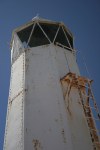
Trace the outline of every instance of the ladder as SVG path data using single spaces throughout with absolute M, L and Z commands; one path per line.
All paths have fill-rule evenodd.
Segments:
M 61 83 L 64 89 L 64 84 L 68 83 L 67 84 L 67 89 L 64 94 L 64 100 L 66 97 L 66 95 L 69 102 L 69 95 L 71 91 L 72 86 L 73 87 L 76 87 L 78 90 L 81 102 L 84 112 L 84 113 L 87 123 L 91 138 L 93 144 L 94 150 L 100 150 L 100 132 L 96 125 L 98 124 L 97 121 L 100 123 L 100 115 L 99 110 L 97 106 L 95 98 L 93 94 L 91 86 L 92 80 L 89 79 L 85 77 L 79 76 L 78 76 L 74 73 L 69 72 L 66 76 L 61 79 Z

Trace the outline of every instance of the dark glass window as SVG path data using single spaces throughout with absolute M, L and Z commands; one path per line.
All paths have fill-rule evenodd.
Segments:
M 38 25 L 36 25 L 30 40 L 29 45 L 30 47 L 34 47 L 42 45 L 50 44 L 50 43 L 42 31 Z
M 52 43 L 53 41 L 55 36 L 58 28 L 59 26 L 55 24 L 46 24 L 40 23 L 41 26 L 49 38 Z
M 25 47 L 29 46 L 30 47 L 34 47 L 42 45 L 50 44 L 49 40 L 47 38 L 41 29 L 38 25 L 39 24 L 36 24 L 34 30 L 32 34 L 29 42 L 27 46 L 27 42 L 28 42 L 33 26 L 33 24 L 29 26 L 22 30 L 17 33 L 17 34 L 22 42 L 24 46 Z M 62 30 L 62 28 L 61 26 L 55 40 L 55 43 L 57 43 L 57 42 L 65 46 L 70 47 L 69 44 L 69 42 L 71 43 L 70 44 L 73 49 L 73 39 L 69 33 L 67 32 L 65 26 L 64 28 L 64 25 Z M 44 23 L 40 23 L 40 25 L 52 43 L 54 39 L 56 34 L 59 27 L 59 24 L 52 24 Z M 66 38 L 65 34 L 66 33 L 67 36 L 68 37 Z M 64 30 L 63 32 L 63 29 L 65 29 Z M 69 40 L 69 41 L 70 42 L 67 41 Z M 65 33 L 64 32 L 65 31 Z
M 55 40 L 55 44 L 57 42 L 65 46 L 69 47 L 69 45 L 65 35 L 61 27 L 60 28 L 58 34 Z
M 71 46 L 73 49 L 73 39 L 70 34 L 66 31 L 65 27 L 64 26 L 64 30 L 67 36 Z
M 22 43 L 25 42 L 27 43 L 31 32 L 32 30 L 33 25 L 30 26 L 18 32 L 17 34 L 22 42 Z
M 33 32 L 29 42 L 28 45 L 28 46 L 33 47 L 39 46 L 42 45 L 49 44 L 50 43 L 40 28 L 37 24 L 36 25 Z M 33 25 L 30 26 L 22 30 L 17 33 L 20 39 L 24 45 L 25 47 L 25 43 L 26 45 L 30 36 L 31 30 L 32 32 Z

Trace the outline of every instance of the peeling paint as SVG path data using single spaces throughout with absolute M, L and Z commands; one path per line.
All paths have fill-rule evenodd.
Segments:
M 42 150 L 41 144 L 39 140 L 35 139 L 33 139 L 32 144 L 33 142 L 34 150 Z
M 62 132 L 63 142 L 66 143 L 66 141 L 65 132 L 63 128 L 62 130 L 61 134 Z

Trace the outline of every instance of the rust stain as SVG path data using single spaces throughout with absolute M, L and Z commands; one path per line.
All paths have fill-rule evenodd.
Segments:
M 9 103 L 13 104 L 12 103 L 14 99 L 15 100 L 18 96 L 24 92 L 24 89 L 23 89 L 15 95 L 12 99 L 10 97 L 9 99 Z
M 95 150 L 96 147 L 97 149 L 98 150 L 100 149 L 100 144 L 99 139 L 95 125 L 92 115 L 92 113 L 90 107 L 88 107 L 86 112 L 85 113 L 86 117 L 88 117 L 87 122 L 90 129 L 93 129 L 91 130 L 90 131 L 91 139 L 94 145 L 94 150 Z
M 81 105 L 80 99 L 79 101 L 78 99 L 78 104 Z
M 70 98 L 71 87 L 74 87 L 79 90 L 78 91 L 80 98 L 81 101 L 78 101 L 79 104 L 82 104 L 84 112 L 86 119 L 89 129 L 92 143 L 93 143 L 93 146 L 94 150 L 100 150 L 100 143 L 97 129 L 96 128 L 95 119 L 93 117 L 93 112 L 91 108 L 90 102 L 90 98 L 92 100 L 94 104 L 94 108 L 95 108 L 97 115 L 99 121 L 100 119 L 100 114 L 96 104 L 95 99 L 92 92 L 91 87 L 92 80 L 89 79 L 85 77 L 79 76 L 78 76 L 74 73 L 69 72 L 68 74 L 61 79 L 61 83 L 63 91 L 63 95 L 64 97 L 65 103 L 67 106 L 67 108 L 71 116 L 71 112 L 69 108 L 70 101 L 69 96 Z M 64 137 L 64 130 L 62 130 L 62 133 Z M 65 89 L 66 87 L 66 91 Z
M 62 81 L 61 79 L 61 84 L 64 89 L 63 90 L 63 95 L 65 102 L 66 107 L 68 112 L 69 112 L 70 116 L 72 115 L 71 111 L 70 110 L 70 97 L 71 89 L 72 87 L 70 83 L 71 83 L 70 79 L 69 79 L 65 77 L 65 80 L 64 77 Z
M 33 139 L 32 144 L 33 142 L 34 150 L 42 150 L 42 147 L 40 141 L 36 139 Z
M 62 132 L 63 142 L 66 143 L 66 141 L 65 132 L 63 128 L 62 130 L 61 134 Z

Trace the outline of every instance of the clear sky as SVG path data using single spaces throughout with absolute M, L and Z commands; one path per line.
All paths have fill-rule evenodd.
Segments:
M 4 137 L 4 131 L 6 118 L 6 114 L 8 97 L 9 90 L 10 74 L 10 42 L 12 31 L 15 28 L 31 20 L 37 13 L 41 17 L 52 20 L 57 21 L 63 21 L 68 27 L 72 32 L 74 34 L 75 42 L 74 40 L 76 51 L 81 51 L 81 55 L 79 52 L 78 54 L 78 58 L 79 66 L 82 68 L 81 71 L 83 75 L 87 75 L 85 68 L 83 64 L 82 56 L 84 56 L 87 66 L 92 80 L 93 79 L 94 80 L 93 87 L 94 94 L 97 100 L 97 103 L 100 109 L 100 76 L 100 21 L 100 0 L 0 0 L 0 150 L 2 150 Z

